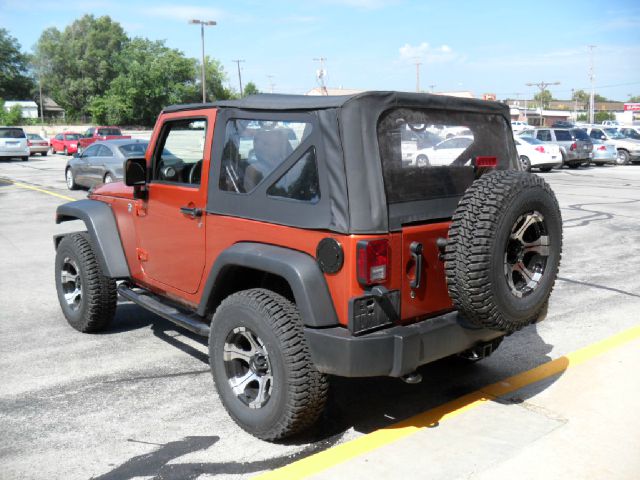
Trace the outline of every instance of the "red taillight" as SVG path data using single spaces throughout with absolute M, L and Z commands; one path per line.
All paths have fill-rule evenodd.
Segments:
M 573 151 L 577 149 L 577 145 L 574 141 L 570 147 L 570 150 Z
M 489 168 L 496 167 L 497 165 L 497 157 L 493 156 L 477 156 L 475 159 L 475 166 L 481 168 Z
M 602 145 L 598 147 L 598 150 L 602 151 L 606 151 L 606 147 L 603 145 Z
M 543 146 L 539 146 L 535 148 L 535 150 L 541 153 L 545 153 L 545 150 Z
M 32 146 L 32 142 L 29 140 L 27 140 L 27 144 L 28 146 Z
M 359 241 L 357 245 L 357 278 L 359 283 L 364 286 L 382 283 L 386 281 L 389 269 L 389 242 L 385 239 L 377 240 Z

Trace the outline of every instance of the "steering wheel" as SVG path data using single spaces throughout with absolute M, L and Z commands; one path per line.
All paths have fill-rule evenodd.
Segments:
M 202 159 L 194 164 L 193 165 L 190 170 L 188 176 L 188 183 L 193 184 L 199 184 L 201 179 L 202 163 Z

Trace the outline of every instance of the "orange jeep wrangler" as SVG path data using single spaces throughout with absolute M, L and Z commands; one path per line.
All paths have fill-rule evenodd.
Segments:
M 521 171 L 513 140 L 508 107 L 499 103 L 414 93 L 370 92 L 356 95 L 330 97 L 259 95 L 236 101 L 172 106 L 160 113 L 145 158 L 126 159 L 124 182 L 106 184 L 90 192 L 87 199 L 60 205 L 55 221 L 82 220 L 87 231 L 56 236 L 55 280 L 61 309 L 71 326 L 84 333 L 105 330 L 114 316 L 118 295 L 208 339 L 211 371 L 221 402 L 239 426 L 261 439 L 278 440 L 310 427 L 322 413 L 328 394 L 327 375 L 351 377 L 392 376 L 416 383 L 420 366 L 457 353 L 474 361 L 490 354 L 507 334 L 540 320 L 557 276 L 562 244 L 561 215 L 554 194 L 541 177 Z

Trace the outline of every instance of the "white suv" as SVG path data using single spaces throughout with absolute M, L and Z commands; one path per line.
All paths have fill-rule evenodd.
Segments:
M 20 158 L 24 161 L 29 160 L 30 151 L 25 133 L 23 129 L 19 127 L 0 127 L 0 158 Z

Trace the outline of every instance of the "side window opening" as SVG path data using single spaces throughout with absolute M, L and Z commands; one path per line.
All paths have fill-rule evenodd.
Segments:
M 225 132 L 225 142 L 222 156 L 219 186 L 220 190 L 238 193 L 248 193 L 252 191 L 276 170 L 311 133 L 312 125 L 308 122 L 297 122 L 281 120 L 245 119 L 231 119 L 227 121 Z
M 154 154 L 153 162 L 152 181 L 157 181 L 196 186 L 200 184 L 205 139 L 207 128 L 207 123 L 205 119 L 186 119 L 182 120 L 168 121 L 163 127 L 162 137 Z
M 305 152 L 301 158 L 278 179 L 275 183 L 271 185 L 267 191 L 268 196 L 277 197 L 314 203 L 318 202 L 320 198 L 320 190 L 315 148 L 313 146 Z

